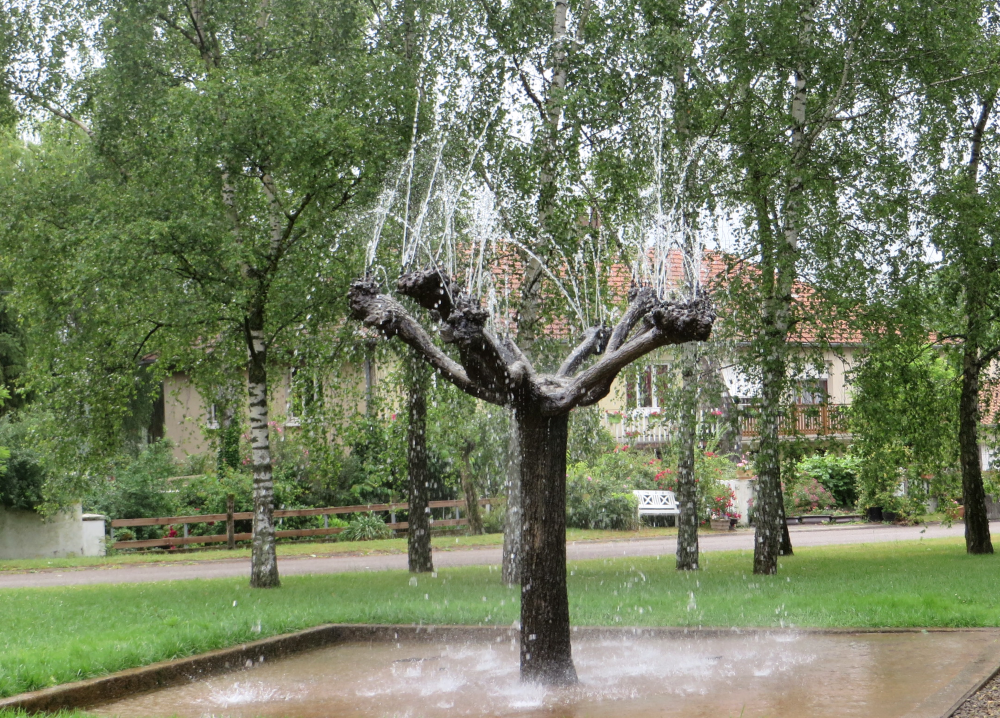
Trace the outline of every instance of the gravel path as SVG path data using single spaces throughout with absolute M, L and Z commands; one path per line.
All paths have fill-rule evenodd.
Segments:
M 132 564 L 0 574 L 0 589 L 119 583 L 131 583 L 249 576 L 249 559 L 237 559 L 139 565 Z M 949 529 L 939 525 L 904 527 L 878 524 L 874 525 L 804 526 L 791 527 L 793 545 L 798 547 L 871 543 L 962 536 L 965 528 L 959 523 Z M 283 576 L 366 571 L 405 570 L 408 565 L 406 553 L 363 556 L 279 557 L 280 572 Z M 631 556 L 673 555 L 676 550 L 676 538 L 628 539 L 614 541 L 572 542 L 566 547 L 570 561 Z M 434 550 L 434 565 L 439 568 L 473 565 L 498 565 L 501 561 L 501 547 Z M 754 533 L 749 529 L 728 533 L 705 533 L 700 538 L 701 551 L 752 550 Z M 1000 529 L 999 521 L 994 530 Z
M 1000 676 L 995 676 L 979 691 L 968 699 L 952 714 L 952 718 L 1000 718 Z

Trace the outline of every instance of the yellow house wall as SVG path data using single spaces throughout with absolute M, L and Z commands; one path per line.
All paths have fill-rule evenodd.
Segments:
M 827 368 L 828 390 L 831 403 L 838 404 L 851 404 L 851 396 L 847 374 L 851 370 L 856 351 L 856 347 L 841 347 L 824 351 L 824 362 Z M 599 406 L 602 411 L 609 413 L 622 412 L 627 409 L 627 388 L 624 373 L 615 380 L 608 396 L 599 402 Z M 671 359 L 669 351 L 650 361 L 653 363 L 669 363 Z
M 828 392 L 830 396 L 830 401 L 835 404 L 851 404 L 851 398 L 847 376 L 853 365 L 856 349 L 852 347 L 846 347 L 833 351 L 827 351 L 825 357 L 828 369 Z
M 188 375 L 176 372 L 164 381 L 164 437 L 172 442 L 174 458 L 182 460 L 188 456 L 210 452 L 213 448 L 206 434 L 210 403 L 206 403 Z M 367 410 L 364 366 L 345 363 L 330 374 L 324 382 L 324 401 L 332 402 L 333 412 L 345 416 Z M 284 428 L 297 426 L 298 422 L 290 413 L 290 372 L 284 370 L 272 378 L 269 395 L 269 417 Z M 386 379 L 393 367 L 373 364 L 372 373 L 374 387 Z M 245 403 L 241 411 L 246 414 L 247 408 Z
M 172 442 L 174 458 L 181 460 L 191 455 L 207 453 L 210 449 L 210 445 L 204 433 L 207 418 L 206 407 L 200 394 L 186 374 L 176 373 L 164 379 L 164 437 Z

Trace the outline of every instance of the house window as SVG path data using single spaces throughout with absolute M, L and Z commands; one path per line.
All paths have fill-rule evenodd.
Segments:
M 217 405 L 213 403 L 207 408 L 207 418 L 205 424 L 206 428 L 214 430 L 220 428 L 220 423 L 218 417 L 218 410 Z
M 828 378 L 810 378 L 808 379 L 800 379 L 792 381 L 793 400 L 795 404 L 811 405 L 825 403 L 828 398 Z
M 287 425 L 298 425 L 301 419 L 317 409 L 322 405 L 322 384 L 315 372 L 303 369 L 294 368 L 289 371 L 287 402 Z
M 669 368 L 665 365 L 649 365 L 642 369 L 635 381 L 629 382 L 627 392 L 628 405 L 641 409 L 659 409 L 662 405 L 665 393 L 664 385 Z

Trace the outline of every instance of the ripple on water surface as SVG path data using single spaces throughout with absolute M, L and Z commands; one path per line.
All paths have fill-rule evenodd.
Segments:
M 581 685 L 567 689 L 550 689 L 518 683 L 518 650 L 514 643 L 461 643 L 343 644 L 256 666 L 250 669 L 123 700 L 94 711 L 106 715 L 137 716 L 215 716 L 283 718 L 357 717 L 520 716 L 619 718 L 626 716 L 681 716 L 685 718 L 827 716 L 940 716 L 979 676 L 973 666 L 1000 662 L 1000 643 L 996 632 L 882 634 L 741 634 L 574 640 L 573 651 Z

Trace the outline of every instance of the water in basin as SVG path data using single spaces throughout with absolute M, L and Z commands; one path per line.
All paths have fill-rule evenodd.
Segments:
M 981 631 L 834 634 L 779 632 L 670 635 L 638 638 L 626 636 L 576 638 L 572 647 L 581 685 L 565 690 L 519 684 L 517 646 L 508 640 L 491 643 L 425 642 L 340 644 L 228 674 L 125 699 L 94 710 L 103 715 L 140 716 L 324 717 L 352 718 L 474 716 L 604 717 L 645 716 L 776 718 L 808 716 L 897 716 L 938 718 L 978 680 L 985 678 L 1000 662 L 1000 633 Z

